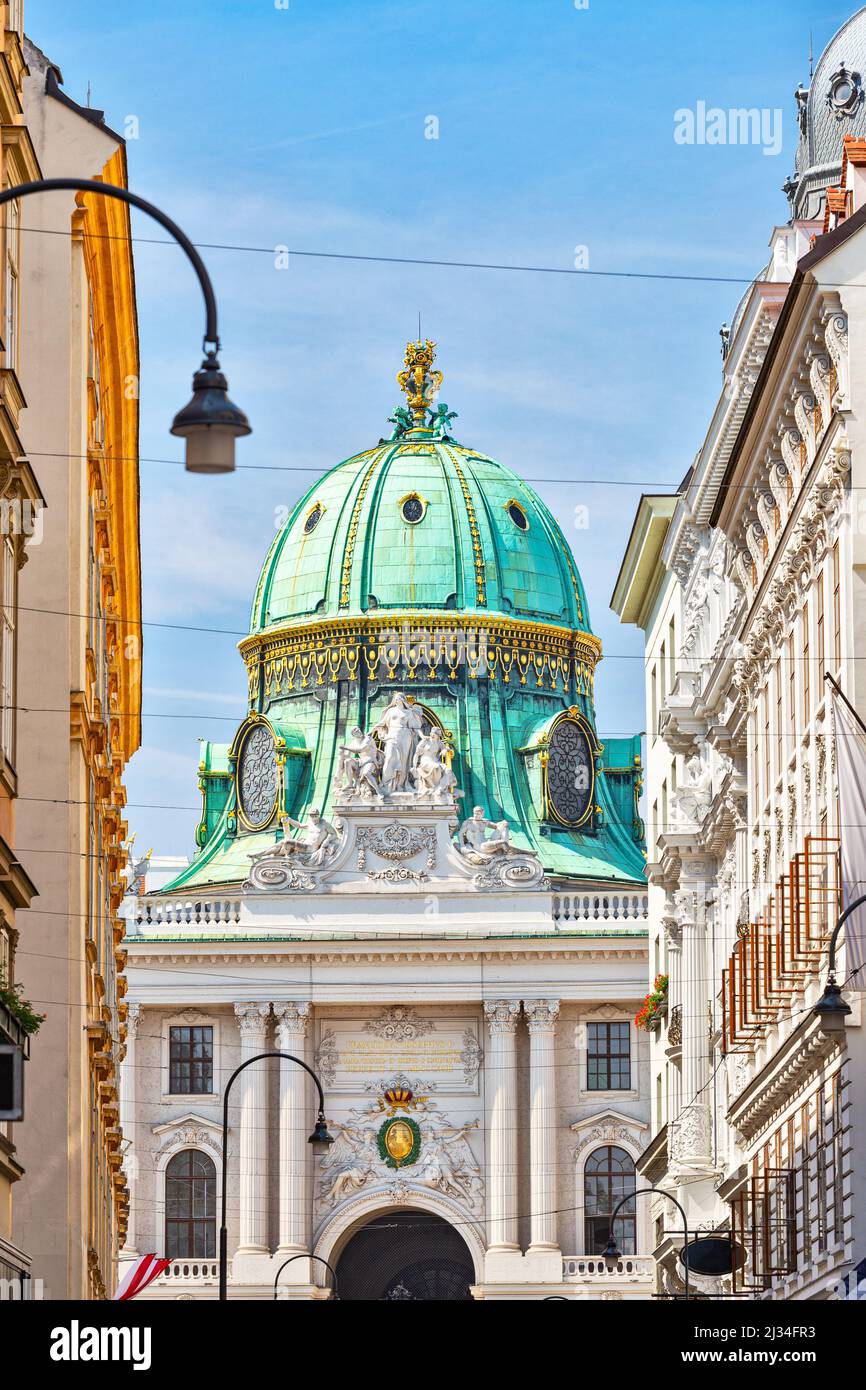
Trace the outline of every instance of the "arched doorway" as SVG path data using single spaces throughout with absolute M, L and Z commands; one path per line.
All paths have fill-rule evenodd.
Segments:
M 475 1279 L 473 1261 L 467 1246 L 457 1230 L 441 1217 L 418 1210 L 379 1214 L 355 1231 L 344 1247 L 336 1266 L 341 1301 L 465 1301 L 472 1299 L 469 1290 Z

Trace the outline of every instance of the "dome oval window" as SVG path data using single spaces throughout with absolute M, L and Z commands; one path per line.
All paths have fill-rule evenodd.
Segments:
M 399 505 L 402 518 L 407 524 L 414 525 L 419 523 L 426 513 L 427 505 L 426 501 L 416 493 L 411 493 L 401 499 Z
M 529 522 L 526 513 L 520 504 L 512 498 L 506 505 L 506 509 L 511 520 L 518 530 L 525 532 L 529 530 Z
M 317 526 L 325 510 L 318 501 L 310 510 L 307 514 L 303 527 L 303 531 L 304 535 L 309 535 Z

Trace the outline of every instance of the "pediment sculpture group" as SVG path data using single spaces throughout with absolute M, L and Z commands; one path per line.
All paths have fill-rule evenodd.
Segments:
M 369 733 L 355 726 L 348 743 L 342 745 L 333 785 L 335 800 L 339 807 L 356 804 L 394 807 L 419 803 L 452 806 L 462 794 L 450 765 L 449 751 L 438 726 L 427 728 L 423 713 L 398 691 Z M 335 857 L 342 841 L 343 822 L 338 818 L 331 824 L 316 808 L 303 823 L 284 813 L 280 818 L 284 839 L 273 849 L 250 857 L 254 861 L 265 859 L 287 861 L 302 871 L 326 868 Z M 459 826 L 454 847 L 467 864 L 480 869 L 505 865 L 505 861 L 526 860 L 531 857 L 511 844 L 507 821 L 489 822 L 480 806 Z M 313 886 L 308 881 L 297 886 Z

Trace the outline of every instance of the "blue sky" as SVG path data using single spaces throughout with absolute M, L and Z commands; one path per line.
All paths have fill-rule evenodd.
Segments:
M 144 741 L 127 774 L 130 826 L 160 855 L 192 852 L 199 735 L 227 740 L 245 709 L 243 670 L 232 634 L 245 631 L 255 581 L 277 518 L 327 467 L 378 440 L 399 394 L 393 380 L 421 310 L 424 334 L 436 339 L 445 380 L 442 396 L 460 415 L 457 434 L 534 481 L 571 540 L 606 651 L 596 690 L 601 734 L 644 728 L 640 632 L 620 626 L 607 607 L 640 491 L 676 486 L 700 445 L 720 386 L 719 325 L 732 314 L 744 286 L 388 265 L 291 256 L 289 270 L 277 271 L 269 248 L 571 267 L 576 245 L 588 247 L 589 269 L 749 278 L 764 265 L 770 228 L 788 217 L 781 186 L 792 167 L 797 133 L 792 92 L 806 76 L 810 28 L 817 55 L 854 7 L 832 3 L 657 3 L 557 0 L 292 0 L 285 10 L 266 0 L 150 0 L 147 5 L 26 0 L 26 31 L 62 69 L 69 95 L 104 109 L 114 129 L 137 117 L 138 137 L 129 141 L 130 185 L 174 216 L 195 241 L 266 249 L 204 251 L 220 300 L 224 369 L 256 432 L 239 446 L 238 463 L 259 466 L 222 479 L 192 477 L 170 462 L 142 462 L 142 537 L 145 621 L 224 629 L 220 634 L 145 627 Z M 202 318 L 198 288 L 180 251 L 140 242 L 136 249 L 142 352 L 142 459 L 177 460 L 181 450 L 166 432 L 196 365 Z M 783 152 L 768 157 L 759 146 L 684 146 L 674 142 L 674 112 L 697 104 L 782 110 Z M 588 507 L 589 527 L 575 529 L 575 507 Z M 430 115 L 438 117 L 439 139 L 424 138 Z M 162 237 L 155 224 L 136 223 L 140 236 Z

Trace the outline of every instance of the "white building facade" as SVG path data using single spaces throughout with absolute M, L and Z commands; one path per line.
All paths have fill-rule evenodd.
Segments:
M 866 162 L 862 94 L 853 102 L 842 77 L 866 43 L 866 12 L 860 11 L 835 37 L 818 64 L 810 94 L 800 94 L 801 142 L 789 224 L 773 230 L 769 263 L 742 300 L 725 341 L 722 390 L 705 440 L 675 499 L 643 498 L 613 601 L 623 621 L 639 622 L 647 634 L 648 786 L 660 813 L 649 818 L 650 943 L 667 978 L 666 998 L 652 1019 L 653 1137 L 637 1166 L 643 1179 L 681 1199 L 693 1230 L 729 1232 L 738 1250 L 736 1273 L 706 1286 L 717 1294 L 793 1299 L 855 1297 L 866 1237 L 866 1195 L 854 1167 L 854 1150 L 863 1126 L 866 1065 L 857 981 L 847 980 L 848 1018 L 814 1012 L 826 978 L 828 937 L 841 908 L 840 825 L 827 673 L 862 714 L 865 709 L 861 507 L 864 468 L 862 350 L 866 311 L 859 287 L 866 264 L 862 180 Z M 658 1290 L 681 1289 L 679 1219 L 661 1196 L 652 1202 Z M 676 653 L 661 651 L 673 623 Z

